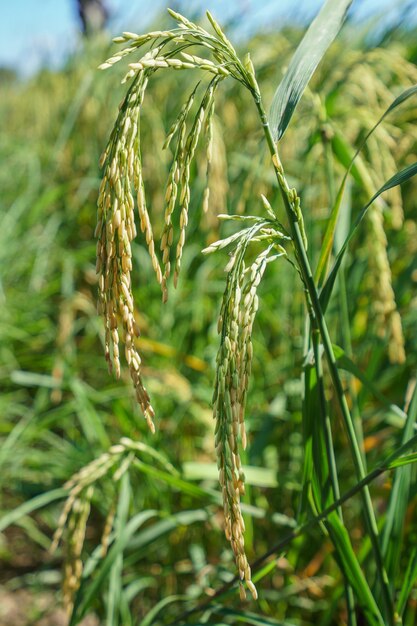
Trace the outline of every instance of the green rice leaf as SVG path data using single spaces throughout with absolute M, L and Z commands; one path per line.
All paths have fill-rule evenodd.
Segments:
M 181 601 L 185 602 L 190 599 L 187 595 L 172 595 L 162 599 L 156 604 L 147 614 L 144 619 L 140 621 L 139 626 L 152 626 L 156 617 L 164 608 L 170 604 Z
M 404 456 L 389 463 L 388 469 L 392 469 L 401 468 L 417 462 L 417 452 Z
M 311 24 L 298 47 L 281 82 L 276 91 L 272 103 L 270 113 L 270 123 L 273 136 L 276 141 L 282 137 L 290 121 L 294 111 L 300 99 L 314 72 L 330 45 L 337 35 L 344 21 L 352 0 L 327 0 L 317 16 Z
M 394 585 L 397 576 L 401 551 L 406 514 L 410 495 L 411 473 L 412 469 L 409 463 L 415 462 L 412 456 L 417 460 L 417 455 L 408 455 L 409 462 L 406 467 L 401 467 L 395 474 L 391 491 L 382 538 L 382 549 L 385 560 L 388 575 Z M 410 404 L 407 419 L 404 426 L 402 438 L 402 443 L 404 444 L 409 441 L 413 434 L 417 416 L 417 387 L 415 387 Z M 406 457 L 400 460 L 405 461 Z
M 402 617 L 409 597 L 414 585 L 417 578 L 417 548 L 414 548 L 411 553 L 410 559 L 409 559 L 406 571 L 403 582 L 398 599 L 397 606 L 397 612 L 400 617 Z
M 202 500 L 206 502 L 208 500 L 218 505 L 222 502 L 221 496 L 217 490 L 202 487 L 189 481 L 193 478 L 198 478 L 194 475 L 193 477 L 187 476 L 190 480 L 185 480 L 176 476 L 144 463 L 138 459 L 134 459 L 133 463 L 138 470 L 143 473 L 159 480 L 181 492 Z M 267 514 L 265 509 L 248 504 L 242 503 L 242 510 L 243 512 L 256 518 L 263 519 Z M 295 523 L 293 519 L 283 514 L 275 513 L 271 517 L 271 521 L 277 525 L 293 527 Z M 272 477 L 270 473 L 263 475 L 261 479 L 259 475 L 252 480 L 252 484 L 259 484 L 260 479 L 264 484 L 266 476 L 268 476 L 269 482 L 269 486 L 272 486 Z M 249 468 L 249 475 L 253 477 L 253 475 Z M 219 480 L 213 474 L 213 480 Z M 211 478 L 210 471 L 206 478 Z M 189 463 L 184 466 L 189 468 Z
M 228 608 L 216 608 L 215 611 L 216 614 L 221 615 L 232 617 L 236 622 L 248 624 L 255 626 L 294 626 L 288 622 L 279 621 L 274 619 L 270 617 L 266 617 L 249 611 L 240 611 L 236 609 Z
M 106 626 L 118 626 L 119 622 L 119 610 L 121 599 L 122 587 L 123 554 L 121 551 L 112 565 L 109 578 L 109 589 L 107 601 L 107 609 Z M 125 472 L 120 480 L 121 486 L 118 503 L 115 524 L 115 530 L 117 537 L 121 534 L 125 528 L 128 518 L 131 495 L 129 473 Z
M 404 91 L 394 100 L 367 134 L 358 147 L 352 158 L 348 156 L 348 151 L 347 146 L 340 134 L 336 132 L 332 142 L 332 148 L 339 160 L 343 163 L 349 157 L 350 161 L 340 186 L 330 215 L 325 234 L 316 273 L 316 278 L 319 282 L 323 277 L 326 266 L 331 253 L 336 227 L 338 217 L 348 177 L 351 172 L 356 180 L 360 182 L 361 176 L 360 172 L 356 166 L 355 162 L 366 143 L 369 138 L 389 113 L 408 99 L 417 93 L 417 84 Z
M 73 378 L 69 385 L 74 398 L 74 402 L 78 419 L 83 432 L 89 444 L 93 446 L 99 443 L 103 449 L 109 448 L 111 443 L 107 433 L 103 425 L 103 422 L 89 394 L 89 386 L 83 381 L 77 378 Z
M 23 517 L 34 511 L 44 507 L 53 502 L 65 498 L 68 494 L 67 490 L 63 489 L 56 489 L 37 496 L 17 507 L 0 518 L 0 532 L 4 531 L 9 526 L 15 523 Z
M 374 625 L 384 626 L 385 623 L 375 599 L 370 589 L 367 581 L 360 567 L 359 563 L 352 546 L 347 530 L 334 511 L 327 520 L 330 522 L 330 533 L 337 549 L 338 559 L 344 572 L 346 577 L 350 583 L 367 618 L 367 624 Z
M 277 564 L 276 560 L 272 560 L 254 574 L 252 577 L 253 582 L 255 583 L 261 580 L 272 572 L 274 571 L 277 566 Z
M 154 577 L 149 576 L 147 577 L 142 577 L 139 579 L 135 579 L 124 588 L 124 595 L 127 602 L 129 603 L 140 593 L 144 590 L 150 587 L 156 587 L 157 583 Z
M 346 250 L 358 227 L 362 221 L 373 202 L 383 193 L 388 190 L 405 182 L 414 176 L 417 172 L 417 162 L 414 162 L 393 176 L 378 190 L 360 212 L 355 221 L 336 258 L 334 265 L 324 285 L 320 295 L 320 302 L 324 313 L 327 308 L 333 289 L 338 272 Z
M 308 479 L 311 483 L 311 494 L 312 506 L 320 513 L 334 502 L 335 494 L 338 498 L 338 486 L 337 471 L 334 461 L 332 448 L 328 441 L 325 433 L 327 424 L 326 407 L 323 383 L 316 359 L 320 358 L 319 349 L 315 349 L 315 358 L 313 364 L 310 359 L 306 359 L 305 376 L 306 385 L 305 392 L 305 398 L 304 425 L 309 431 L 311 439 L 308 455 L 312 458 L 304 465 L 304 480 Z M 349 535 L 341 518 L 341 509 L 331 512 L 322 523 L 330 537 L 335 548 L 334 557 L 344 575 L 345 580 L 355 592 L 358 601 L 367 615 L 369 624 L 380 625 L 384 623 L 373 595 L 368 585 L 352 546 Z M 306 476 L 307 464 L 311 466 L 310 475 Z M 352 611 L 354 603 L 352 598 Z
M 414 456 L 414 452 L 407 456 L 408 457 L 403 456 L 407 452 L 417 446 L 417 435 L 410 438 L 404 443 L 400 446 L 387 458 L 382 466 L 386 470 L 392 469 L 401 465 L 407 464 L 407 462 L 414 462 L 412 457 Z M 408 458 L 409 460 L 404 463 L 400 463 L 399 461 L 402 457 L 404 459 Z
M 142 547 L 148 550 L 148 546 L 152 543 L 180 526 L 187 526 L 199 522 L 203 522 L 207 521 L 208 515 L 207 511 L 203 509 L 191 509 L 193 510 L 182 511 L 159 521 L 141 531 L 140 533 L 131 540 L 129 546 L 135 553 L 132 557 L 131 562 L 138 560 L 138 552 Z
M 307 358 L 304 367 L 304 382 L 303 425 L 304 449 L 303 488 L 300 506 L 300 515 L 306 514 L 308 503 L 312 504 L 314 509 L 320 512 L 334 501 L 331 485 L 329 461 L 323 425 L 326 419 L 326 408 L 323 402 L 322 390 L 323 380 L 319 378 L 314 358 Z
M 70 621 L 69 626 L 75 626 L 78 622 L 87 612 L 91 606 L 97 593 L 108 576 L 111 569 L 118 558 L 123 552 L 140 526 L 159 513 L 154 510 L 148 510 L 139 513 L 130 520 L 119 535 L 106 556 L 97 568 L 93 579 L 88 585 L 89 579 L 84 577 L 75 598 L 73 610 Z
M 278 483 L 275 470 L 263 467 L 250 466 L 244 465 L 245 481 L 247 485 L 271 488 L 277 487 Z M 218 482 L 218 469 L 216 463 L 190 462 L 183 463 L 183 471 L 185 479 L 190 480 L 210 480 Z
M 368 139 L 370 135 L 385 117 L 393 110 L 412 96 L 417 93 L 417 85 L 413 85 L 413 86 L 407 89 L 398 96 L 392 103 L 385 112 L 380 119 L 371 130 L 366 137 L 364 141 L 361 145 L 362 148 L 364 144 L 367 139 Z
M 339 368 L 350 373 L 358 379 L 379 402 L 394 416 L 400 418 L 395 422 L 397 423 L 401 420 L 402 425 L 407 418 L 407 414 L 399 407 L 388 400 L 379 390 L 377 385 L 368 378 L 352 360 L 346 354 L 340 346 L 333 344 L 333 351 Z

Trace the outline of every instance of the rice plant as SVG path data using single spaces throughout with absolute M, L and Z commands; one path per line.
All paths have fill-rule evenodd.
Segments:
M 132 62 L 122 82 L 131 81 L 107 147 L 101 159 L 104 175 L 98 205 L 98 227 L 97 269 L 100 279 L 100 307 L 106 327 L 106 359 L 120 376 L 118 325 L 123 328 L 122 341 L 139 404 L 152 431 L 155 415 L 142 380 L 140 355 L 135 347 L 135 312 L 131 281 L 131 242 L 135 235 L 132 186 L 135 191 L 141 227 L 164 300 L 168 299 L 168 282 L 172 261 L 175 267 L 174 286 L 178 282 L 191 198 L 190 171 L 202 129 L 207 133 L 208 173 L 211 159 L 211 126 L 216 91 L 224 80 L 234 80 L 247 90 L 253 100 L 270 154 L 270 162 L 283 203 L 284 215 L 280 215 L 280 208 L 262 196 L 263 215 L 225 215 L 221 218 L 240 222 L 243 229 L 210 245 L 204 252 L 230 248 L 225 289 L 218 324 L 220 337 L 213 401 L 216 456 L 223 502 L 225 533 L 233 549 L 240 580 L 245 582 L 255 601 L 258 596 L 245 550 L 243 519 L 239 500 L 245 490 L 240 447 L 246 448 L 245 407 L 251 369 L 253 323 L 258 307 L 257 288 L 269 263 L 289 263 L 304 294 L 307 317 L 304 376 L 304 430 L 305 450 L 303 508 L 309 506 L 334 546 L 336 560 L 344 577 L 349 624 L 356 624 L 356 604 L 370 624 L 394 624 L 400 620 L 394 582 L 389 576 L 387 553 L 391 533 L 386 523 L 381 536 L 369 488 L 365 457 L 343 384 L 325 316 L 346 248 L 368 211 L 372 217 L 375 240 L 385 249 L 387 243 L 373 206 L 381 194 L 410 179 L 417 170 L 415 162 L 389 179 L 362 208 L 330 268 L 334 236 L 347 177 L 359 152 L 388 113 L 416 93 L 415 86 L 403 92 L 369 131 L 348 166 L 328 220 L 315 278 L 307 251 L 308 243 L 300 197 L 287 181 L 278 148 L 295 109 L 317 65 L 343 23 L 350 2 L 336 3 L 329 1 L 306 34 L 276 92 L 268 119 L 250 55 L 242 60 L 212 15 L 207 13 L 212 33 L 172 10 L 168 12 L 177 22 L 177 28 L 140 35 L 125 33 L 114 41 L 126 46 L 99 67 L 105 69 L 140 52 L 148 43 L 150 49 Z M 163 269 L 156 253 L 152 225 L 146 205 L 141 156 L 144 150 L 140 140 L 140 109 L 149 81 L 158 70 L 197 70 L 207 78 L 207 85 L 197 83 L 169 131 L 164 148 L 175 142 L 166 189 L 165 223 L 160 244 Z M 322 359 L 323 355 L 345 429 L 362 504 L 362 511 L 373 564 L 371 568 L 373 583 L 366 577 L 354 550 L 343 518 L 337 465 L 333 442 L 333 427 L 328 412 Z M 384 468 L 394 461 L 406 465 L 414 460 L 414 454 L 401 456 L 415 441 L 408 436 Z M 396 313 L 394 338 L 401 344 L 392 358 L 405 360 L 399 319 Z M 414 395 L 404 429 L 408 432 L 415 418 Z M 390 268 L 385 259 L 377 270 L 380 279 Z M 173 218 L 178 212 L 179 230 L 174 234 Z M 383 291 L 393 298 L 389 280 Z M 251 248 L 252 262 L 244 265 Z M 209 202 L 209 193 L 204 193 L 204 206 Z M 245 598 L 244 586 L 240 583 L 241 599 Z M 386 305 L 391 313 L 395 304 Z M 171 250 L 176 239 L 175 256 Z M 325 34 L 317 39 L 321 28 Z M 389 506 L 393 506 L 394 490 Z
M 95 163 L 116 106 L 117 89 L 97 71 L 91 58 L 77 59 L 65 75 L 42 75 L 25 88 L 25 104 L 2 99 L 16 151 L 21 195 L 6 214 L 3 237 L 15 262 L 1 264 L 1 286 L 7 295 L 1 327 L 4 433 L 1 455 L 4 491 L 0 528 L 15 546 L 23 535 L 35 551 L 51 547 L 34 584 L 30 574 L 15 576 L 11 585 L 59 585 L 71 625 L 93 612 L 106 624 L 260 624 L 415 623 L 414 427 L 415 313 L 410 291 L 415 264 L 414 179 L 416 71 L 404 43 L 371 50 L 348 50 L 346 39 L 333 44 L 316 73 L 314 69 L 343 22 L 348 3 L 329 3 L 290 61 L 297 32 L 250 41 L 251 56 L 239 55 L 212 16 L 206 29 L 173 12 L 177 25 L 142 35 L 125 32 L 104 68 L 114 73 L 125 60 L 127 92 L 103 156 L 97 227 L 97 280 L 94 273 L 91 215 L 99 182 Z M 101 337 L 108 367 L 120 380 L 107 379 L 97 357 L 99 326 L 93 306 L 97 287 L 105 331 Z M 321 48 L 316 46 L 315 30 L 324 24 L 329 23 Z M 275 96 L 277 66 L 288 67 Z M 29 129 L 24 126 L 29 102 L 36 113 Z M 7 198 L 11 181 L 1 173 Z M 42 106 L 43 89 L 54 95 Z M 23 306 L 31 294 L 31 311 Z M 58 113 L 69 108 L 63 123 Z M 39 222 L 46 224 L 38 241 Z

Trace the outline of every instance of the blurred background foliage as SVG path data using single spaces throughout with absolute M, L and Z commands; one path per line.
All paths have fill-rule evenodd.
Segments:
M 216 328 L 224 282 L 225 252 L 203 257 L 199 251 L 231 228 L 216 221 L 219 213 L 258 213 L 261 193 L 279 202 L 256 114 L 239 87 L 226 81 L 219 91 L 216 110 L 210 210 L 204 215 L 201 209 L 205 180 L 204 145 L 194 173 L 188 238 L 179 285 L 163 306 L 141 235 L 133 246 L 135 285 L 145 376 L 157 415 L 157 433 L 152 437 L 140 415 L 126 371 L 118 382 L 109 377 L 103 355 L 103 328 L 96 312 L 95 240 L 96 201 L 100 178 L 98 163 L 124 92 L 119 66 L 103 75 L 95 67 L 109 55 L 108 37 L 89 38 L 60 71 L 43 70 L 24 82 L 5 69 L 0 76 L 0 190 L 0 413 L 0 500 L 1 624 L 65 624 L 61 592 L 67 535 L 54 555 L 47 553 L 63 503 L 65 481 L 124 437 L 140 440 L 162 453 L 180 474 L 163 469 L 144 453 L 129 471 L 129 519 L 144 511 L 156 511 L 127 542 L 119 575 L 119 608 L 112 608 L 112 579 L 103 578 L 85 612 L 94 612 L 84 623 L 129 625 L 174 622 L 188 600 L 209 595 L 235 574 L 232 556 L 223 536 L 221 512 L 214 492 L 217 488 L 210 402 L 218 341 Z M 329 310 L 329 325 L 338 341 L 374 386 L 374 394 L 356 378 L 345 377 L 363 424 L 369 469 L 397 443 L 400 423 L 378 394 L 403 408 L 417 367 L 417 270 L 416 181 L 387 194 L 377 207 L 387 239 L 376 253 L 372 221 L 368 219 L 351 249 L 344 273 L 348 296 L 347 303 L 336 295 Z M 357 145 L 399 92 L 417 82 L 415 30 L 401 23 L 372 38 L 375 23 L 358 29 L 348 24 L 317 71 L 281 146 L 281 156 L 289 178 L 301 195 L 314 266 L 317 261 L 334 183 L 336 188 Z M 301 431 L 301 379 L 304 316 L 303 299 L 289 265 L 271 264 L 260 287 L 260 308 L 254 333 L 254 367 L 248 402 L 247 543 L 251 559 L 261 556 L 294 525 L 299 505 L 303 455 Z M 261 584 L 259 606 L 241 605 L 235 592 L 217 604 L 207 623 L 244 623 L 343 624 L 342 579 L 331 557 L 331 548 L 317 529 L 291 543 L 286 553 L 275 556 Z M 417 142 L 417 101 L 413 98 L 393 112 L 375 132 L 350 178 L 341 227 L 346 230 L 350 219 L 385 180 L 413 161 Z M 170 155 L 161 150 L 165 135 L 194 82 L 193 74 L 164 73 L 153 78 L 144 103 L 142 128 L 147 191 L 154 223 L 163 226 L 164 195 Z M 288 27 L 274 34 L 258 34 L 239 44 L 243 52 L 250 49 L 266 104 L 270 102 L 281 75 L 302 34 L 299 29 Z M 96 482 L 81 560 L 87 561 L 101 540 L 109 511 L 120 505 L 121 484 L 110 472 Z M 396 358 L 389 346 L 394 340 L 379 286 L 380 267 L 375 260 L 382 250 L 389 262 L 397 309 L 401 315 L 406 359 Z M 343 491 L 354 484 L 343 431 L 335 410 L 339 464 L 344 472 Z M 346 513 L 353 540 L 361 538 L 360 500 L 355 499 Z M 382 517 L 391 479 L 386 476 L 371 487 Z M 410 547 L 416 540 L 415 497 L 409 508 L 407 542 Z M 406 624 L 414 624 L 417 616 L 417 594 L 408 609 Z M 271 621 L 257 621 L 241 611 L 255 611 Z M 158 615 L 148 614 L 163 599 Z M 346 335 L 346 314 L 352 331 Z M 168 24 L 164 14 L 157 26 Z

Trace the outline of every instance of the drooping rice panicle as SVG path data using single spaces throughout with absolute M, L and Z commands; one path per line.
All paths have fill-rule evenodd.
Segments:
M 100 541 L 101 547 L 101 556 L 103 559 L 106 555 L 108 550 L 110 540 L 110 536 L 113 528 L 116 512 L 116 506 L 114 500 L 108 510 L 105 520 L 101 537 Z
M 137 151 L 137 157 L 135 161 L 135 174 L 137 193 L 137 204 L 141 230 L 145 235 L 147 245 L 149 254 L 158 284 L 162 284 L 162 272 L 159 261 L 156 255 L 153 231 L 150 218 L 146 204 L 145 189 L 142 174 L 142 169 L 140 149 L 138 146 Z
M 169 145 L 176 132 L 178 136 L 175 153 L 168 177 L 165 200 L 167 204 L 166 205 L 164 220 L 164 229 L 162 234 L 160 248 L 163 255 L 163 260 L 164 270 L 162 282 L 163 300 L 166 301 L 168 296 L 167 287 L 167 280 L 170 274 L 171 269 L 170 258 L 170 253 L 173 240 L 173 232 L 172 217 L 176 204 L 178 193 L 178 187 L 181 169 L 183 168 L 185 143 L 186 125 L 187 117 L 194 101 L 197 88 L 199 84 L 197 84 L 182 108 L 178 117 L 170 129 L 165 142 L 164 148 Z
M 126 358 L 138 401 L 150 429 L 154 430 L 153 418 L 154 412 L 147 392 L 143 384 L 140 372 L 141 358 L 133 340 L 139 335 L 139 329 L 134 316 L 134 303 L 131 282 L 132 259 L 131 242 L 136 236 L 132 189 L 136 188 L 138 196 L 138 205 L 141 227 L 145 233 L 151 260 L 158 277 L 162 274 L 155 255 L 151 225 L 144 200 L 139 137 L 139 115 L 148 79 L 146 72 L 141 72 L 137 76 L 120 108 L 118 118 L 103 160 L 104 173 L 98 201 L 98 222 L 96 232 L 98 236 L 97 255 L 97 271 L 99 275 L 99 307 L 105 321 L 105 352 L 110 371 L 114 368 L 116 377 L 120 377 L 119 324 L 123 327 L 123 337 Z
M 228 275 L 218 322 L 218 329 L 221 339 L 217 360 L 215 384 L 213 399 L 213 416 L 215 420 L 215 441 L 219 479 L 222 491 L 226 536 L 232 547 L 241 580 L 245 581 L 255 600 L 257 596 L 256 589 L 251 579 L 251 572 L 244 546 L 244 535 L 245 527 L 240 506 L 240 498 L 244 491 L 244 476 L 241 463 L 238 440 L 240 436 L 242 447 L 246 448 L 246 434 L 244 422 L 244 411 L 252 361 L 252 345 L 251 340 L 253 324 L 258 305 L 258 301 L 256 292 L 266 266 L 268 256 L 274 244 L 270 244 L 257 258 L 250 268 L 249 277 L 244 264 L 244 257 L 248 244 L 265 236 L 273 240 L 281 237 L 281 233 L 267 228 L 269 223 L 255 218 L 256 223 L 223 241 L 214 243 L 204 252 L 210 252 L 236 241 L 236 247 L 227 266 Z M 245 593 L 241 587 L 241 597 Z
M 182 254 L 185 241 L 185 233 L 188 222 L 188 212 L 190 200 L 190 169 L 202 127 L 204 118 L 211 105 L 220 79 L 216 76 L 209 84 L 203 98 L 195 117 L 194 122 L 187 138 L 184 150 L 184 160 L 182 167 L 180 182 L 180 196 L 179 200 L 180 206 L 180 231 L 176 251 L 176 258 L 174 276 L 174 285 L 177 285 L 181 264 Z
M 392 153 L 396 142 L 392 145 L 392 137 L 389 133 L 385 132 L 382 138 L 381 133 L 380 127 L 376 130 L 380 130 L 377 139 L 377 147 L 374 158 L 378 156 L 378 165 L 373 169 L 381 174 L 378 186 L 379 187 L 396 172 L 396 163 Z M 401 191 L 400 187 L 394 187 L 387 192 L 385 198 L 390 208 L 391 225 L 395 230 L 399 230 L 403 226 L 404 220 L 404 216 Z
M 204 221 L 210 233 L 215 237 L 218 232 L 219 224 L 217 217 L 218 214 L 227 212 L 228 204 L 229 177 L 228 174 L 228 162 L 225 143 L 214 108 L 207 129 L 209 137 L 205 135 L 206 139 L 206 187 L 203 197 L 202 208 L 203 206 Z
M 74 595 L 79 586 L 82 570 L 81 553 L 83 548 L 87 523 L 90 512 L 90 505 L 95 489 L 104 478 L 110 477 L 113 483 L 118 482 L 139 456 L 146 455 L 172 475 L 178 474 L 177 470 L 158 451 L 142 442 L 134 441 L 127 437 L 123 437 L 119 443 L 113 445 L 105 452 L 78 471 L 65 483 L 64 488 L 69 492 L 59 518 L 50 549 L 50 553 L 54 553 L 61 541 L 65 532 L 64 595 L 66 605 L 70 610 Z M 110 507 L 104 526 L 101 539 L 102 551 L 102 556 L 105 555 L 112 530 L 115 513 L 114 501 Z
M 196 24 L 192 22 L 187 18 L 178 12 L 177 12 L 172 9 L 168 8 L 168 13 L 178 22 L 180 26 L 187 28 L 187 29 L 198 30 L 199 28 Z
M 237 440 L 239 432 L 237 426 L 239 418 L 239 409 L 237 405 L 237 396 L 239 385 L 237 363 L 239 309 L 244 270 L 242 245 L 237 247 L 229 263 L 230 270 L 228 276 L 219 319 L 218 329 L 221 336 L 221 342 L 217 358 L 216 378 L 213 399 L 213 415 L 216 423 L 215 430 L 215 442 L 220 485 L 222 492 L 226 538 L 230 541 L 241 580 L 245 579 L 252 593 L 256 597 L 256 590 L 251 580 L 251 573 L 244 545 L 244 536 L 245 526 L 240 506 L 240 497 L 244 492 L 244 476 L 241 464 Z
M 121 317 L 124 333 L 125 351 L 130 373 L 136 392 L 136 396 L 150 428 L 154 430 L 153 420 L 154 412 L 140 374 L 141 359 L 133 341 L 138 329 L 133 319 L 134 310 L 130 274 L 132 268 L 130 243 L 136 234 L 133 217 L 132 184 L 135 188 L 141 229 L 145 236 L 153 267 L 163 292 L 163 300 L 167 300 L 167 279 L 170 273 L 170 251 L 173 240 L 172 216 L 178 196 L 178 186 L 180 182 L 180 229 L 177 244 L 174 283 L 178 280 L 187 223 L 190 198 L 189 179 L 191 165 L 206 110 L 211 110 L 216 87 L 220 79 L 231 74 L 226 68 L 224 42 L 220 43 L 213 36 L 178 14 L 173 14 L 181 27 L 172 31 L 156 31 L 143 37 L 127 32 L 117 42 L 130 41 L 129 46 L 106 61 L 100 68 L 105 69 L 137 50 L 145 43 L 153 42 L 154 47 L 137 61 L 131 62 L 124 80 L 133 79 L 133 86 L 123 104 L 106 150 L 100 162 L 103 167 L 107 163 L 99 200 L 99 223 L 96 231 L 99 236 L 97 269 L 100 283 L 100 307 L 105 317 L 105 353 L 110 368 L 115 370 L 116 376 L 120 375 L 118 322 Z M 177 69 L 198 69 L 216 75 L 208 87 L 191 129 L 185 142 L 186 119 L 194 98 L 194 92 L 167 136 L 167 146 L 176 132 L 180 133 L 177 148 L 167 185 L 165 223 L 161 244 L 164 269 L 163 274 L 156 254 L 151 222 L 146 205 L 140 150 L 139 125 L 139 115 L 149 74 L 157 70 L 170 68 Z M 218 49 L 216 59 L 219 63 L 185 52 L 184 48 L 196 43 L 203 44 L 210 50 Z M 174 57 L 172 51 L 164 52 L 165 45 L 179 38 L 184 45 L 180 49 L 181 59 Z M 134 151 L 126 152 L 120 145 L 131 126 Z M 108 209 L 112 207 L 115 215 L 112 225 L 108 220 Z M 186 44 L 183 35 L 185 29 L 190 39 Z M 102 227 L 102 215 L 106 221 L 106 231 Z M 117 228 L 119 241 L 115 242 L 114 232 Z M 126 213 L 126 225 L 122 222 Z M 117 268 L 121 261 L 122 269 Z

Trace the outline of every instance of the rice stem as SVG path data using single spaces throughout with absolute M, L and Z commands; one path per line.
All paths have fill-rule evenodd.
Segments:
M 272 159 L 275 173 L 289 222 L 294 247 L 303 280 L 311 305 L 320 334 L 330 374 L 342 415 L 348 438 L 356 474 L 359 481 L 363 480 L 366 475 L 360 447 L 341 381 L 330 337 L 319 299 L 319 295 L 314 281 L 300 225 L 299 217 L 295 212 L 289 197 L 289 189 L 279 157 L 276 145 L 273 138 L 259 90 L 253 94 Z M 376 566 L 376 571 L 381 587 L 386 619 L 392 626 L 394 611 L 393 602 L 380 546 L 378 528 L 369 489 L 366 484 L 361 492 L 363 504 L 363 511 L 373 550 Z

